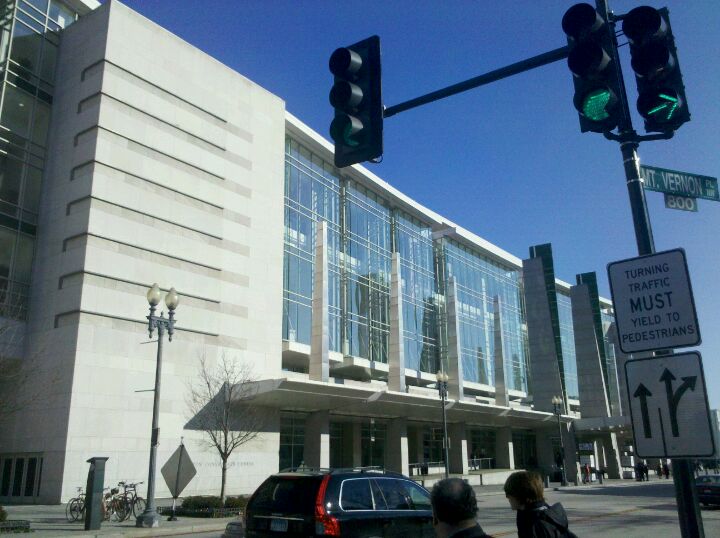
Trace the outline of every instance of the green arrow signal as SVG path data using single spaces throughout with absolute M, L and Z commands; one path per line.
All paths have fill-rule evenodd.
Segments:
M 663 93 L 662 93 L 657 96 L 661 99 L 665 101 L 653 108 L 648 111 L 648 115 L 656 114 L 664 110 L 669 109 L 665 119 L 670 120 L 675 111 L 679 106 L 678 99 Z

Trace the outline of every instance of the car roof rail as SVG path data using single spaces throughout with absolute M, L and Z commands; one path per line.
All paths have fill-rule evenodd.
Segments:
M 338 468 L 334 468 L 330 471 L 333 473 L 348 473 L 352 472 L 367 473 L 373 473 L 382 474 L 390 476 L 403 476 L 402 473 L 397 472 L 388 470 L 381 466 L 355 466 L 357 467 Z
M 298 465 L 300 466 L 288 467 L 280 470 L 279 472 L 281 473 L 304 472 L 325 473 L 331 472 L 331 468 L 312 467 L 304 465 Z

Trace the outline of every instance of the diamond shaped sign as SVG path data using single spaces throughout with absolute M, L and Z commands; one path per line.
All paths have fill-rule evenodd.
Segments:
M 188 453 L 183 444 L 181 444 L 161 469 L 161 473 L 173 497 L 177 498 L 196 474 L 196 469 L 193 464 Z

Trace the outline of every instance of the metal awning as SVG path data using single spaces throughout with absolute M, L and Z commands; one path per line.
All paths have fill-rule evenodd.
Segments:
M 439 396 L 429 391 L 425 394 L 394 392 L 378 387 L 339 383 L 326 383 L 301 379 L 279 378 L 258 381 L 254 404 L 289 411 L 309 412 L 329 411 L 331 415 L 382 418 L 390 419 L 404 417 L 411 421 L 438 422 L 443 419 Z M 469 425 L 510 426 L 517 428 L 536 428 L 555 425 L 556 417 L 551 413 L 536 411 L 527 408 L 497 406 L 470 401 L 449 400 L 446 404 L 447 420 L 452 423 L 463 422 Z M 562 416 L 562 422 L 572 422 L 572 417 Z

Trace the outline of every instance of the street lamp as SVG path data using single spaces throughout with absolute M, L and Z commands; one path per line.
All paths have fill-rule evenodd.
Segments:
M 437 386 L 441 399 L 442 407 L 443 429 L 444 462 L 445 474 L 445 478 L 449 478 L 449 462 L 448 439 L 447 429 L 446 412 L 445 404 L 448 392 L 448 375 L 442 370 L 436 373 Z
M 158 330 L 158 340 L 155 381 L 151 439 L 146 510 L 136 519 L 136 527 L 159 527 L 160 516 L 157 512 L 155 504 L 155 474 L 157 450 L 159 435 L 158 421 L 161 375 L 163 336 L 166 331 L 171 342 L 175 323 L 174 314 L 179 302 L 179 297 L 174 288 L 171 288 L 165 297 L 165 303 L 168 309 L 168 318 L 164 318 L 163 313 L 158 316 L 154 315 L 161 298 L 161 290 L 156 282 L 147 292 L 147 299 L 150 306 L 150 313 L 147 317 L 149 337 L 152 338 L 154 329 Z
M 561 469 L 561 486 L 567 486 L 567 482 L 565 466 L 565 456 L 561 422 L 561 418 L 563 402 L 562 396 L 553 396 L 551 401 L 553 405 L 554 413 L 557 417 L 558 429 L 560 441 Z

